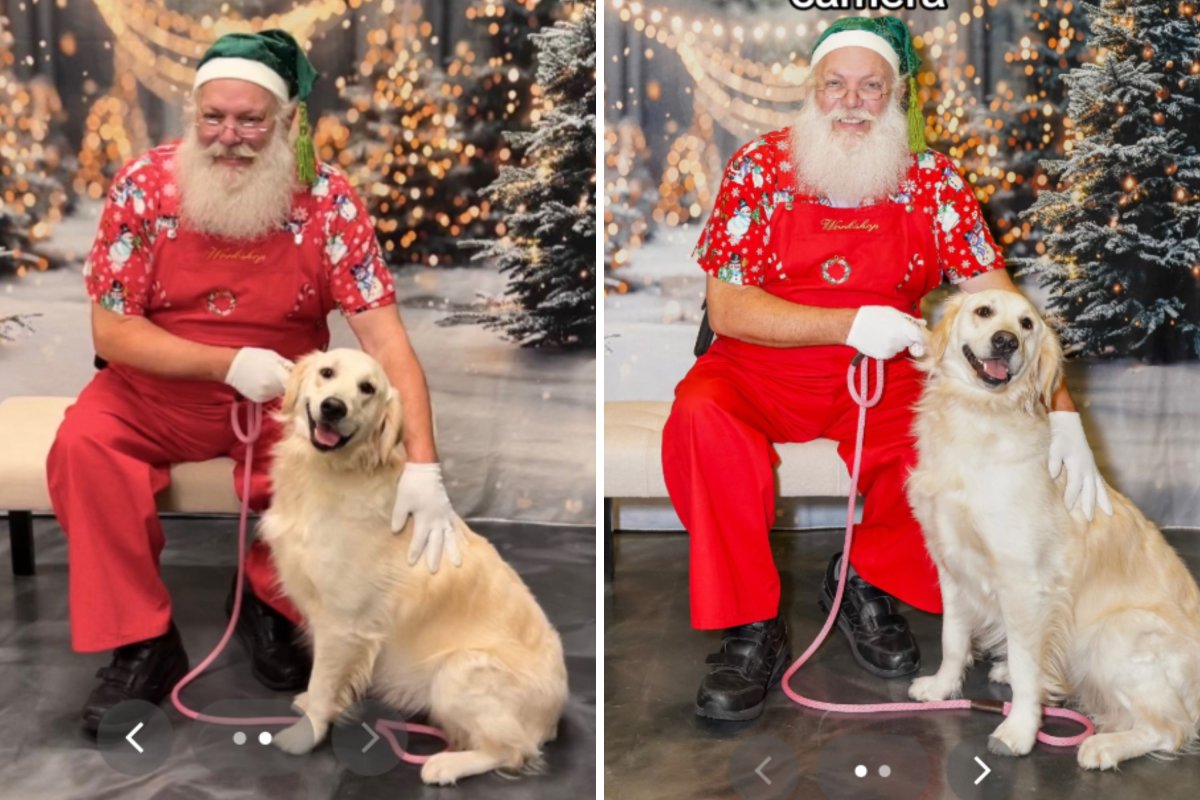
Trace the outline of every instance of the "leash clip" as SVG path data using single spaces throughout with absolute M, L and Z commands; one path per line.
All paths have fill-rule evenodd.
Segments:
M 992 699 L 984 699 L 970 699 L 970 709 L 977 710 L 1004 716 L 1004 701 Z

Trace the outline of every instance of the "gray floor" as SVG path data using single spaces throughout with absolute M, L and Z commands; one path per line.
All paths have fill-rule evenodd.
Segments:
M 616 575 L 605 596 L 605 794 L 615 800 L 818 798 L 1000 798 L 1032 796 L 1065 800 L 1200 798 L 1200 755 L 1166 762 L 1145 758 L 1126 763 L 1118 774 L 1086 772 L 1077 768 L 1072 751 L 1038 745 L 1028 758 L 1006 759 L 988 754 L 984 742 L 1000 717 L 974 712 L 940 712 L 920 716 L 882 715 L 855 717 L 822 714 L 796 706 L 778 690 L 772 692 L 763 716 L 750 723 L 719 723 L 694 716 L 694 693 L 705 671 L 704 656 L 720 648 L 717 634 L 693 631 L 688 622 L 687 540 L 684 534 L 625 533 L 617 535 Z M 824 621 L 815 602 L 815 592 L 831 554 L 841 548 L 843 532 L 774 533 L 772 546 L 783 577 L 783 590 L 794 655 L 801 655 Z M 870 703 L 906 700 L 907 679 L 887 681 L 869 675 L 857 666 L 837 630 L 791 682 L 800 694 L 831 701 Z M 931 673 L 940 661 L 939 617 L 906 609 L 922 648 L 923 674 Z M 1200 532 L 1186 531 L 1167 536 L 1196 573 L 1200 572 Z M 1004 697 L 1003 689 L 986 683 L 986 666 L 975 666 L 964 689 L 968 697 Z M 976 786 L 973 782 L 984 770 L 973 761 L 977 755 L 994 771 Z M 761 782 L 752 773 L 770 757 L 762 771 L 772 783 Z
M 174 746 L 164 766 L 149 776 L 135 777 L 112 770 L 79 729 L 79 707 L 95 682 L 94 671 L 109 662 L 105 655 L 79 655 L 70 651 L 66 607 L 66 564 L 64 540 L 54 519 L 35 520 L 38 575 L 19 579 L 10 574 L 7 535 L 0 553 L 0 595 L 11 599 L 0 605 L 0 798 L 62 798 L 223 798 L 370 798 L 381 797 L 470 799 L 583 798 L 595 796 L 595 537 L 593 529 L 494 523 L 473 524 L 521 574 L 561 633 L 568 661 L 571 695 L 557 741 L 546 747 L 547 773 L 512 781 L 494 774 L 467 779 L 455 789 L 422 786 L 416 766 L 400 765 L 379 777 L 361 777 L 342 767 L 328 744 L 319 748 L 294 772 L 271 778 L 255 777 L 235 768 L 216 768 L 201 738 L 208 726 L 182 718 L 167 702 L 167 714 L 174 731 Z M 223 606 L 236 558 L 236 520 L 175 518 L 167 522 L 162 572 L 173 596 L 175 618 L 194 666 L 218 641 L 224 625 Z M 286 698 L 263 688 L 251 677 L 247 658 L 236 638 L 213 666 L 183 693 L 191 708 L 201 709 L 220 700 Z

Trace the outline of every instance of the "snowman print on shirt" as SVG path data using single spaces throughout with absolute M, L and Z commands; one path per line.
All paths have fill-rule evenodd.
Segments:
M 340 234 L 333 234 L 326 246 L 326 253 L 333 265 L 337 265 L 347 253 L 348 249 Z
M 124 208 L 131 202 L 135 213 L 140 216 L 145 213 L 146 208 L 145 193 L 132 179 L 126 178 L 117 184 L 114 200 L 118 207 Z
M 347 221 L 353 221 L 357 215 L 357 209 L 353 202 L 346 195 L 338 195 L 333 199 L 334 206 L 340 216 Z
M 365 262 L 351 267 L 351 274 L 362 297 L 368 303 L 377 301 L 383 294 L 383 286 L 377 275 Z
M 109 248 L 108 255 L 114 271 L 121 271 L 139 244 L 138 238 L 134 236 L 127 225 L 122 224 L 120 232 Z
M 315 197 L 325 197 L 329 195 L 330 183 L 327 175 L 321 172 L 317 177 L 311 188 L 311 194 Z
M 737 210 L 730 218 L 726 224 L 726 231 L 732 245 L 737 245 L 748 232 L 755 214 L 745 200 L 741 200 Z
M 125 301 L 123 284 L 118 280 L 113 279 L 110 289 L 101 296 L 99 302 L 102 307 L 115 313 L 124 314 L 125 310 Z
M 986 267 L 993 263 L 995 256 L 995 252 L 987 243 L 982 221 L 977 221 L 972 231 L 965 235 L 972 254 L 981 265 Z
M 303 233 L 304 221 L 293 218 L 290 218 L 281 224 L 281 229 L 292 234 L 293 240 L 296 245 L 302 244 L 303 240 Z
M 955 191 L 961 191 L 966 187 L 961 178 L 952 168 L 948 166 L 944 169 L 942 177 L 945 184 Z
M 751 160 L 747 158 L 742 158 L 733 164 L 731 169 L 730 178 L 734 184 L 744 185 L 746 177 L 749 176 Z
M 939 208 L 937 214 L 937 220 L 944 233 L 950 233 L 960 222 L 961 218 L 958 212 L 950 202 L 943 202 Z
M 156 234 L 160 234 L 165 231 L 168 239 L 174 239 L 177 237 L 178 225 L 178 217 L 172 216 L 159 216 L 156 220 L 155 224 L 156 228 Z
M 717 277 L 726 282 L 736 285 L 742 285 L 744 282 L 744 275 L 741 260 L 741 254 L 735 252 L 726 266 L 721 267 L 718 271 Z

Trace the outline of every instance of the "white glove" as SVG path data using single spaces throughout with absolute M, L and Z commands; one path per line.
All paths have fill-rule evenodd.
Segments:
M 393 532 L 401 530 L 410 514 L 414 517 L 413 535 L 408 554 L 409 565 L 415 564 L 424 551 L 430 573 L 436 573 L 439 568 L 443 549 L 456 568 L 462 564 L 460 548 L 461 532 L 455 522 L 455 516 L 443 484 L 440 463 L 407 463 L 398 484 L 391 524 Z
M 262 403 L 284 394 L 285 389 L 293 363 L 272 350 L 252 347 L 244 347 L 237 352 L 223 381 L 234 388 L 244 397 L 254 402 Z
M 1056 478 L 1066 465 L 1066 487 L 1064 500 L 1068 510 L 1073 509 L 1077 501 L 1081 501 L 1081 510 L 1089 522 L 1093 519 L 1096 504 L 1110 516 L 1114 513 L 1104 481 L 1097 468 L 1083 429 L 1080 416 L 1077 412 L 1049 412 L 1051 435 L 1048 467 L 1051 479 Z
M 919 357 L 925 354 L 925 344 L 928 336 L 925 320 L 912 317 L 890 306 L 863 306 L 857 312 L 845 343 L 868 357 L 882 360 L 890 358 L 907 348 L 913 356 Z

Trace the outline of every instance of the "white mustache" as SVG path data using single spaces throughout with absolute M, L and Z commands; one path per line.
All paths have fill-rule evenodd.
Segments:
M 226 146 L 218 142 L 214 142 L 202 150 L 203 154 L 209 158 L 214 159 L 226 157 L 255 158 L 257 154 L 248 144 L 242 142 L 232 146 Z
M 843 113 L 835 111 L 830 116 L 833 122 L 841 122 L 852 123 L 865 121 L 873 123 L 876 119 L 876 115 L 869 112 L 847 113 Z

